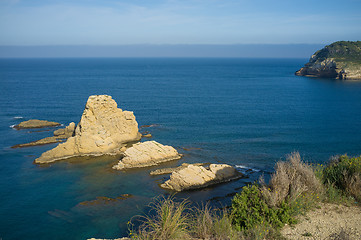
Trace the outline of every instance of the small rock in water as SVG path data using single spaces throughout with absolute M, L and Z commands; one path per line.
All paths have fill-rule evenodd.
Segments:
M 29 143 L 19 144 L 13 146 L 10 148 L 16 148 L 29 147 L 34 146 L 43 145 L 60 142 L 63 142 L 63 139 L 66 139 L 72 136 L 73 136 L 75 129 L 75 123 L 73 122 L 71 122 L 66 128 L 60 129 L 54 131 L 54 136 L 50 137 L 48 137 L 35 141 Z
M 18 130 L 21 129 L 36 128 L 53 127 L 62 125 L 60 123 L 43 120 L 40 120 L 34 119 L 32 120 L 24 121 L 13 127 Z
M 151 138 L 153 136 L 149 133 L 147 134 L 142 135 L 142 137 L 149 138 Z

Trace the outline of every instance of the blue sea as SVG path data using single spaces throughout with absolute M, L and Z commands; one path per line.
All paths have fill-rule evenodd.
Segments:
M 0 239 L 86 239 L 91 237 L 110 238 L 125 236 L 127 232 L 127 222 L 134 216 L 147 212 L 149 203 L 155 196 L 173 194 L 158 187 L 168 176 L 151 177 L 148 173 L 156 167 L 123 172 L 110 169 L 117 159 L 104 157 L 60 161 L 49 165 L 37 165 L 32 162 L 43 152 L 53 148 L 56 144 L 16 149 L 11 149 L 12 145 L 34 141 L 51 135 L 56 128 L 24 130 L 15 130 L 10 126 L 29 119 L 42 119 L 60 122 L 64 125 L 79 121 L 88 97 L 97 94 L 111 95 L 123 110 L 133 111 L 139 124 L 153 126 L 141 129 L 151 132 L 155 141 L 176 147 L 184 156 L 181 160 L 162 165 L 165 167 L 197 162 L 226 163 L 235 166 L 241 171 L 247 172 L 248 178 L 242 179 L 196 191 L 191 191 L 177 194 L 175 198 L 188 198 L 198 204 L 208 201 L 215 205 L 228 205 L 235 192 L 239 192 L 241 187 L 256 180 L 262 175 L 269 176 L 276 161 L 285 159 L 286 155 L 298 150 L 304 160 L 313 163 L 325 163 L 334 154 L 361 155 L 361 82 L 301 77 L 293 75 L 309 59 L 262 59 L 132 58 L 98 59 L 0 59 L 0 66 L 0 229 Z M 101 196 L 115 198 L 124 194 L 132 194 L 130 198 L 102 204 L 80 204 Z

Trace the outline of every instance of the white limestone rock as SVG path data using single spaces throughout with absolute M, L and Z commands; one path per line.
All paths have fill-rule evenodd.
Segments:
M 152 166 L 161 163 L 174 160 L 181 158 L 181 154 L 178 153 L 177 150 L 170 146 L 163 145 L 155 141 L 148 141 L 144 142 L 135 144 L 124 152 L 124 158 L 120 160 L 118 164 L 112 167 L 113 169 L 120 170 L 132 168 L 136 168 Z
M 202 166 L 190 164 L 186 167 L 177 171 L 175 171 L 171 174 L 170 179 L 161 185 L 162 188 L 178 191 L 181 191 L 206 187 L 215 184 L 232 180 L 243 177 L 243 175 L 237 171 L 234 167 L 226 164 L 210 164 L 209 169 Z
M 127 143 L 131 142 L 140 141 L 141 135 L 138 130 L 138 124 L 133 113 L 129 111 L 124 111 L 117 107 L 117 103 L 113 100 L 111 96 L 105 95 L 94 95 L 89 97 L 80 121 L 75 130 L 75 135 L 67 139 L 67 141 L 44 153 L 39 158 L 35 159 L 35 163 L 47 163 L 72 157 L 91 155 L 97 156 L 105 154 L 115 154 L 120 153 L 120 149 Z

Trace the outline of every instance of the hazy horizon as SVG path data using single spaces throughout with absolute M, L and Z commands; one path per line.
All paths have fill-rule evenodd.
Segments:
M 0 58 L 68 58 L 115 57 L 211 57 L 238 58 L 308 58 L 316 51 L 324 46 L 324 44 L 233 44 L 223 45 L 219 44 L 215 45 L 207 44 L 136 44 L 134 45 L 100 46 L 84 45 L 43 46 L 0 46 Z

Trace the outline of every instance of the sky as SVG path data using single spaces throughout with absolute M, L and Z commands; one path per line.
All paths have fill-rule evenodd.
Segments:
M 70 45 L 85 46 L 152 45 L 215 45 L 256 44 L 328 44 L 340 40 L 361 40 L 361 0 L 304 0 L 300 1 L 292 0 L 0 0 L 0 46 L 65 46 Z

